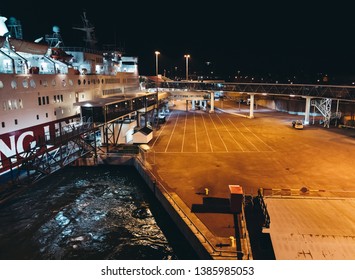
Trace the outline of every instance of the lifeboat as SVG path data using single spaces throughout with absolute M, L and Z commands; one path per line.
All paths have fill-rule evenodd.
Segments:
M 63 50 L 59 48 L 52 48 L 50 57 L 56 60 L 63 62 L 69 62 L 72 58 L 73 56 L 69 54 L 68 54 Z

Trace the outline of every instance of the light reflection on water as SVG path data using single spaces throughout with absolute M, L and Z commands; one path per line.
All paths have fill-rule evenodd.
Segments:
M 68 168 L 40 182 L 37 186 L 26 192 L 15 200 L 0 207 L 0 259 L 160 259 L 195 258 L 194 254 L 167 216 L 158 217 L 162 225 L 167 228 L 167 232 L 178 247 L 184 246 L 184 250 L 187 254 L 178 256 L 159 226 L 151 211 L 162 212 L 154 200 L 136 171 L 130 167 L 122 167 L 107 166 L 103 167 L 90 167 Z M 174 234 L 170 234 L 173 227 Z

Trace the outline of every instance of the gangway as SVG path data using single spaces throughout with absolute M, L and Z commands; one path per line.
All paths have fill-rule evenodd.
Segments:
M 99 148 L 98 141 L 96 136 L 100 129 L 100 126 L 95 126 L 89 122 L 79 122 L 81 123 L 69 124 L 64 126 L 59 130 L 57 136 L 50 140 L 44 140 L 40 142 L 34 147 L 6 159 L 6 164 L 10 164 L 9 171 L 1 177 L 0 186 L 0 202 L 4 201 L 15 194 L 20 191 L 25 187 L 33 184 L 64 167 L 72 163 L 79 158 L 90 154 L 95 156 Z

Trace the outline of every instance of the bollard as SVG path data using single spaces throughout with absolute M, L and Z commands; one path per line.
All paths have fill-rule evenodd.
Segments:
M 230 239 L 230 245 L 231 247 L 235 247 L 236 245 L 235 237 L 231 236 L 229 237 Z
M 207 197 L 209 193 L 209 189 L 207 188 L 205 188 L 205 194 Z

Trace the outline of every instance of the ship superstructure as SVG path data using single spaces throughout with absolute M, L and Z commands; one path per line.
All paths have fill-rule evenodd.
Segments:
M 109 51 L 101 52 L 93 49 L 74 47 L 64 47 L 59 27 L 53 26 L 53 34 L 45 37 L 46 44 L 26 41 L 12 37 L 10 32 L 5 23 L 7 19 L 0 16 L 0 175 L 9 168 L 6 159 L 22 153 L 28 149 L 35 147 L 41 141 L 50 139 L 56 136 L 61 123 L 68 123 L 76 121 L 80 116 L 80 103 L 105 98 L 112 98 L 139 91 L 138 61 L 137 57 L 126 57 L 116 51 Z M 91 47 L 94 40 L 92 29 L 84 14 L 86 26 L 80 29 L 90 35 L 86 41 Z M 16 30 L 21 30 L 18 25 Z

